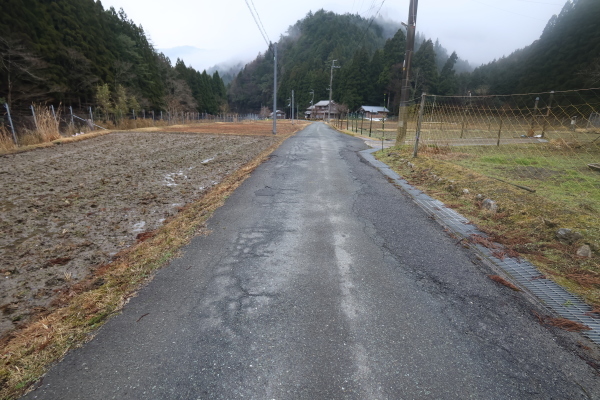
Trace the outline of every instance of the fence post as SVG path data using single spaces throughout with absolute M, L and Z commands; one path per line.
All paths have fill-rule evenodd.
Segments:
M 74 125 L 73 110 L 71 105 L 70 107 L 69 105 L 70 115 L 71 126 L 75 126 Z
M 469 99 L 468 104 L 465 108 L 465 111 L 462 117 L 461 128 L 461 133 L 460 137 L 461 139 L 463 138 L 466 126 L 467 114 L 468 114 L 471 107 L 471 92 L 468 92 Z
M 361 136 L 363 134 L 364 118 L 364 113 L 361 113 L 361 125 L 360 132 Z
M 93 115 L 92 107 L 90 105 L 89 109 L 89 113 L 90 117 L 89 126 L 92 131 L 95 130 L 95 126 L 94 122 Z
M 372 113 L 370 115 L 369 135 L 370 138 L 372 135 L 372 124 L 373 120 Z
M 534 105 L 534 109 L 532 113 L 532 117 L 531 121 L 530 130 L 528 133 L 528 135 L 531 131 L 533 137 L 534 135 L 534 128 L 537 121 L 537 115 L 539 100 L 541 98 L 537 97 L 536 97 Z
M 59 131 L 60 126 L 60 122 L 57 117 L 53 105 L 50 106 L 52 113 L 53 117 L 55 120 L 57 127 L 57 131 Z
M 417 125 L 415 143 L 414 147 L 413 156 L 415 159 L 418 155 L 418 149 L 423 117 L 425 104 L 426 94 L 427 93 L 423 92 L 421 100 L 420 108 L 419 109 Z
M 4 106 L 7 112 L 7 114 L 9 122 L 11 129 L 12 134 L 14 143 L 17 145 L 17 140 L 15 132 L 14 127 L 11 116 L 9 106 L 6 102 L 4 105 Z
M 33 116 L 34 122 L 36 129 L 40 129 L 38 127 L 37 120 L 34 108 L 33 104 L 32 106 L 31 104 L 30 108 Z
M 552 104 L 553 103 L 554 95 L 555 92 L 553 91 L 550 92 L 550 97 L 549 102 L 547 108 L 547 112 L 546 116 L 550 116 Z
M 498 130 L 497 143 L 498 148 L 500 144 L 501 131 L 503 123 L 502 117 L 500 115 L 499 132 Z
M 547 111 L 546 116 L 549 117 L 551 113 L 551 109 L 554 98 L 554 91 L 551 91 L 550 93 L 550 97 L 549 102 L 547 107 Z M 545 136 L 545 131 L 548 121 L 545 117 L 544 122 L 542 127 L 541 138 L 544 138 Z

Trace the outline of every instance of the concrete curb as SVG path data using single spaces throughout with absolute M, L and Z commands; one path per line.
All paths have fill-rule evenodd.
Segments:
M 493 255 L 491 250 L 483 246 L 470 243 L 471 247 L 488 262 L 503 272 L 515 283 L 526 292 L 530 294 L 549 310 L 560 316 L 584 324 L 592 329 L 581 333 L 587 337 L 595 343 L 600 346 L 600 320 L 590 317 L 588 313 L 592 311 L 591 307 L 556 283 L 543 277 L 542 273 L 533 265 L 526 261 L 506 256 L 502 261 Z M 403 190 L 428 214 L 459 238 L 468 239 L 473 235 L 487 236 L 478 230 L 469 220 L 440 201 L 434 199 L 412 186 L 386 164 L 376 159 L 372 154 L 380 149 L 367 149 L 359 152 L 360 156 L 367 162 L 377 169 Z

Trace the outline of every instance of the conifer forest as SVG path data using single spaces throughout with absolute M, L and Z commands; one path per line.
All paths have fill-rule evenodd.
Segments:
M 106 114 L 126 113 L 132 110 L 174 111 L 213 114 L 225 112 L 256 113 L 272 104 L 274 63 L 273 44 L 238 71 L 234 71 L 231 82 L 225 85 L 220 73 L 232 75 L 232 71 L 198 71 L 183 60 L 171 60 L 156 49 L 147 37 L 142 26 L 128 18 L 124 10 L 104 9 L 100 1 L 88 0 L 28 1 L 26 5 L 20 0 L 5 0 L 0 15 L 0 100 L 16 110 L 25 110 L 33 103 L 71 106 L 82 109 L 90 106 Z M 293 89 L 301 109 L 308 107 L 311 101 L 327 100 L 332 59 L 341 67 L 333 72 L 333 100 L 352 111 L 363 105 L 388 106 L 392 114 L 397 112 L 406 41 L 405 28 L 348 14 L 340 15 L 320 9 L 303 17 L 278 39 L 278 104 L 285 104 Z M 505 57 L 474 68 L 458 54 L 443 47 L 443 38 L 433 39 L 417 34 L 411 73 L 412 100 L 424 93 L 441 95 L 504 94 L 588 88 L 600 83 L 600 3 L 596 0 L 568 0 L 560 14 L 551 18 L 539 39 Z

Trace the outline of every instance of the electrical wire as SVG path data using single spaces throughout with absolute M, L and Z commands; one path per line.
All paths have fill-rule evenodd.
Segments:
M 258 20 L 263 31 L 267 38 L 270 44 L 270 39 L 262 22 L 259 14 L 253 2 L 253 0 L 250 0 L 253 8 L 258 18 Z
M 264 32 L 260 25 L 258 20 L 253 11 L 249 3 L 248 4 L 248 0 L 245 0 L 245 1 L 252 16 L 261 34 L 267 45 L 268 47 L 270 43 L 267 38 L 266 32 Z
M 374 20 L 379 14 L 386 0 L 383 0 L 380 5 L 378 10 L 377 13 L 374 14 L 369 23 L 367 27 L 363 32 L 363 34 L 361 38 L 358 43 L 360 45 L 364 39 Z M 375 4 L 375 2 L 372 3 Z

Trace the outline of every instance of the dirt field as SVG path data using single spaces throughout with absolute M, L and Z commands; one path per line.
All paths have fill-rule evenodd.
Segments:
M 135 243 L 138 238 L 160 226 L 168 218 L 176 214 L 182 206 L 202 196 L 205 191 L 275 142 L 268 124 L 206 124 L 183 127 L 170 127 L 166 132 L 118 132 L 86 140 L 0 157 L 0 256 L 0 337 L 17 325 L 26 321 L 33 312 L 42 311 L 51 306 L 52 300 L 69 286 L 87 276 L 96 268 L 111 261 L 118 252 Z M 282 124 L 279 132 L 291 132 L 297 130 Z

